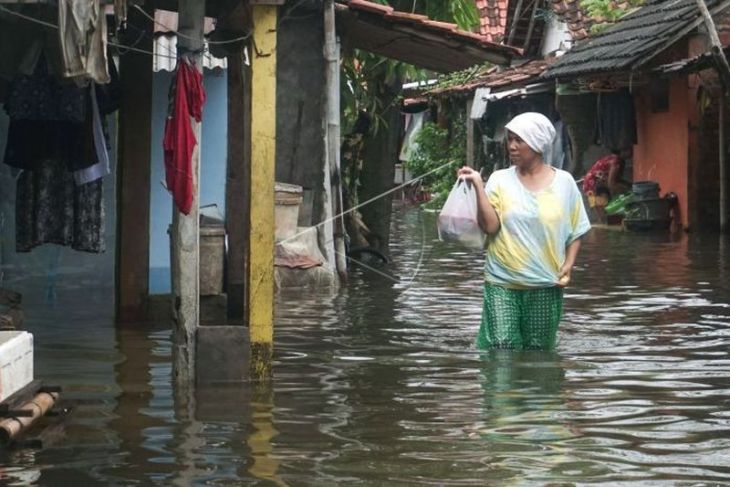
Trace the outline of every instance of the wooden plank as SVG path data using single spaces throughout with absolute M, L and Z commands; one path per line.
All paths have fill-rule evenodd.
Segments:
M 152 81 L 152 55 L 131 51 L 120 57 L 120 77 L 122 100 L 119 115 L 117 181 L 117 226 L 115 292 L 116 322 L 138 322 L 146 320 L 146 300 L 149 290 L 150 186 Z M 152 23 L 135 9 L 129 9 L 129 22 L 151 34 L 136 40 L 138 49 L 152 51 Z
M 199 190 L 202 135 L 201 124 L 191 118 L 191 123 L 197 142 L 191 160 L 193 180 L 193 201 L 189 215 L 181 214 L 173 204 L 173 258 L 172 262 L 173 290 L 177 305 L 176 312 L 177 325 L 175 342 L 178 347 L 175 364 L 178 384 L 192 383 L 194 367 L 195 336 L 199 320 Z M 179 7 L 179 46 L 185 50 L 195 52 L 203 48 L 204 7 L 206 3 L 195 0 L 179 0 Z M 202 58 L 199 53 L 194 56 L 197 69 L 202 71 Z
M 250 210 L 251 184 L 250 172 L 251 162 L 251 69 L 244 63 L 243 52 L 228 56 L 228 149 L 226 191 L 226 228 L 228 240 L 227 274 L 228 316 L 234 320 L 242 320 L 245 326 L 248 317 L 245 309 L 248 302 L 246 280 L 248 265 L 248 254 L 250 226 L 247 216 Z
M 474 153 L 475 147 L 475 139 L 474 122 L 471 118 L 471 114 L 473 102 L 473 98 L 469 98 L 466 104 L 466 112 L 465 116 L 466 124 L 466 165 L 473 168 L 475 161 Z
M 251 58 L 252 65 L 251 172 L 251 187 L 256 189 L 255 196 L 251 193 L 249 218 L 250 234 L 248 288 L 248 319 L 251 345 L 251 379 L 263 381 L 270 379 L 273 349 L 274 257 L 274 202 L 276 131 L 276 82 L 277 6 L 253 6 L 253 50 Z

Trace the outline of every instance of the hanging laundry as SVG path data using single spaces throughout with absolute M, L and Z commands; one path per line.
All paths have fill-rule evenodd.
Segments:
M 626 88 L 616 92 L 598 94 L 598 109 L 595 134 L 597 143 L 610 150 L 620 150 L 632 148 L 637 141 L 635 112 L 632 94 Z
M 41 56 L 32 75 L 18 75 L 11 83 L 5 105 L 5 109 L 11 119 L 8 131 L 4 163 L 20 169 L 32 169 L 39 163 L 45 160 L 65 161 L 69 171 L 73 171 L 86 168 L 97 162 L 93 147 L 91 114 L 88 102 L 88 90 L 80 88 L 73 83 L 60 84 L 49 72 L 47 62 Z
M 97 163 L 85 169 L 78 170 L 73 173 L 76 184 L 80 185 L 95 181 L 111 173 L 109 154 L 107 149 L 107 145 L 96 95 L 96 83 L 91 83 L 89 88 L 92 109 L 93 135 L 93 139 Z
M 426 117 L 427 111 L 410 114 L 409 113 L 406 125 L 406 131 L 399 156 L 399 161 L 406 161 L 410 160 L 414 152 L 418 146 L 416 139 L 422 128 Z
M 163 143 L 167 189 L 172 193 L 175 204 L 182 214 L 189 214 L 193 201 L 193 177 L 191 163 L 194 148 L 197 143 L 191 124 L 190 117 L 194 118 L 199 123 L 202 119 L 202 109 L 206 97 L 202 82 L 202 76 L 193 64 L 184 59 L 180 59 L 170 90 L 171 99 L 170 110 L 166 122 Z
M 104 252 L 105 248 L 104 230 L 105 218 L 102 183 L 102 179 L 82 185 L 76 185 L 72 173 L 68 172 L 63 161 L 46 160 L 31 171 L 23 171 L 18 178 L 16 190 L 16 252 L 30 252 L 34 247 L 48 243 L 68 246 L 76 250 L 94 253 Z
M 62 76 L 69 78 L 90 78 L 101 85 L 110 82 L 106 50 L 107 32 L 106 16 L 98 0 L 59 0 L 58 13 L 59 38 L 61 46 L 62 70 Z
M 127 0 L 114 0 L 114 14 L 116 23 L 116 27 L 117 31 L 126 27 L 128 11 Z

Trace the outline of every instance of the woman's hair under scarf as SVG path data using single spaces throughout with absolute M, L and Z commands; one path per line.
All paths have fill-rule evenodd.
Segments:
M 505 128 L 518 136 L 532 149 L 542 155 L 545 162 L 549 163 L 551 162 L 545 159 L 549 156 L 556 131 L 553 125 L 547 117 L 537 112 L 527 112 L 516 116 L 510 122 L 506 124 Z

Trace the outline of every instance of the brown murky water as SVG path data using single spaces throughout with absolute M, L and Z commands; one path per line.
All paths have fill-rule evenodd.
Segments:
M 595 229 L 586 242 L 569 292 L 556 353 L 480 353 L 474 346 L 481 304 L 482 258 L 436 242 L 434 216 L 411 210 L 399 213 L 394 224 L 393 267 L 380 269 L 398 280 L 369 271 L 356 270 L 349 286 L 336 295 L 280 295 L 277 306 L 275 378 L 270 388 L 235 387 L 182 397 L 171 386 L 171 350 L 169 329 L 113 328 L 108 288 L 90 289 L 78 275 L 59 291 L 55 307 L 35 305 L 28 327 L 36 336 L 37 376 L 64 387 L 64 400 L 75 407 L 72 413 L 44 433 L 45 449 L 5 452 L 0 459 L 0 476 L 4 484 L 79 485 L 422 485 L 661 484 L 714 485 L 730 482 L 730 241 L 714 236 L 645 236 Z

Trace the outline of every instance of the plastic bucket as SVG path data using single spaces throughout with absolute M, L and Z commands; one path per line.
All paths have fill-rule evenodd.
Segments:
M 660 188 L 658 183 L 654 181 L 637 181 L 632 184 L 632 192 L 637 199 L 655 199 L 659 198 L 659 194 Z

